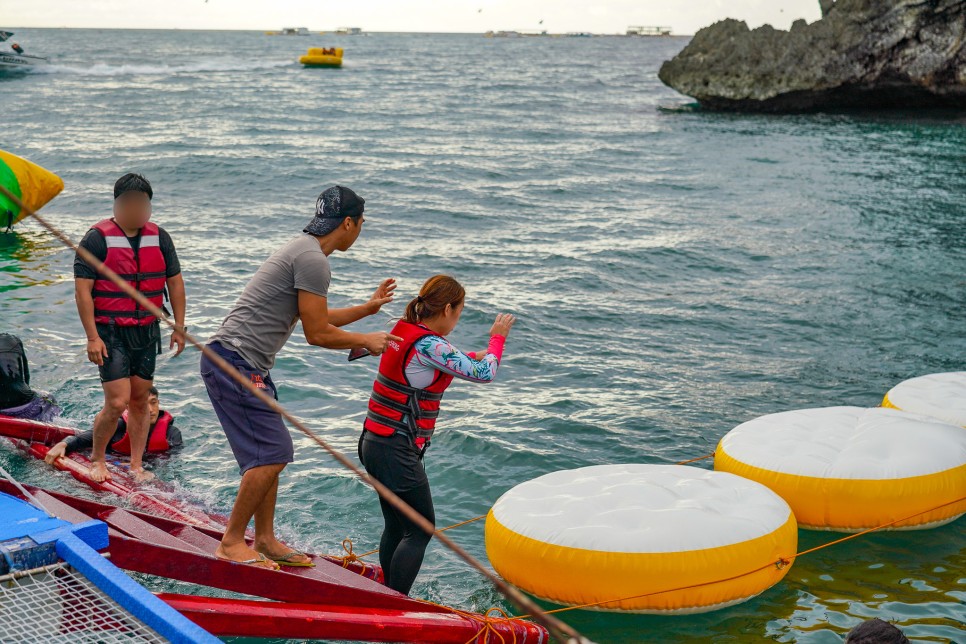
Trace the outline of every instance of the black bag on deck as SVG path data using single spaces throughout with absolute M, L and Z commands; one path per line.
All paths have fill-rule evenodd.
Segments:
M 29 386 L 29 368 L 23 345 L 20 339 L 12 334 L 0 333 L 0 409 L 16 407 L 28 403 L 35 395 Z

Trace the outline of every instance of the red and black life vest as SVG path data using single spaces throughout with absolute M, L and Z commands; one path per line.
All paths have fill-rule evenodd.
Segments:
M 142 228 L 139 249 L 135 251 L 125 233 L 113 219 L 105 219 L 94 226 L 105 238 L 107 253 L 104 263 L 159 308 L 163 306 L 163 298 L 166 281 L 166 263 L 160 247 L 159 227 L 149 222 Z M 154 322 L 156 317 L 144 309 L 112 282 L 98 275 L 93 290 L 95 322 L 104 324 L 113 323 L 119 326 L 145 326 Z
M 424 326 L 400 320 L 392 330 L 392 334 L 403 338 L 402 342 L 390 341 L 380 360 L 379 371 L 374 383 L 364 427 L 375 434 L 383 436 L 390 436 L 398 432 L 404 433 L 412 438 L 417 447 L 424 448 L 428 446 L 433 434 L 443 393 L 453 380 L 453 376 L 439 370 L 431 385 L 421 389 L 413 387 L 408 380 L 405 370 L 415 351 L 414 345 L 422 338 L 436 334 Z
M 162 452 L 167 451 L 170 447 L 167 435 L 169 426 L 171 425 L 173 418 L 167 411 L 161 411 L 157 421 L 149 430 L 149 435 L 146 447 L 146 452 Z M 124 436 L 110 447 L 114 451 L 123 454 L 130 455 L 131 451 L 131 444 L 129 435 L 126 430 Z M 128 421 L 128 412 L 126 409 L 121 416 L 126 424 Z

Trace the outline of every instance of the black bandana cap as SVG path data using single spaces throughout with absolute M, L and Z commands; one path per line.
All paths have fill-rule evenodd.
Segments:
M 337 228 L 345 217 L 357 218 L 363 214 L 365 200 L 350 189 L 342 186 L 333 186 L 325 190 L 319 195 L 316 205 L 315 216 L 303 230 L 303 232 L 317 236 L 323 236 L 329 234 Z

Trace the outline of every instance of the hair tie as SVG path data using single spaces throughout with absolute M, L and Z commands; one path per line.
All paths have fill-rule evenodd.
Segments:
M 424 301 L 422 296 L 420 295 L 418 295 L 416 299 L 416 302 L 419 303 L 423 303 Z

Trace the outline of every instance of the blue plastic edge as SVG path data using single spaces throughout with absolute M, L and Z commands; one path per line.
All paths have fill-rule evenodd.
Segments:
M 205 631 L 159 599 L 111 563 L 70 529 L 64 529 L 57 539 L 56 549 L 59 556 L 87 577 L 99 588 L 125 609 L 151 628 L 174 644 L 220 644 L 220 640 Z M 106 536 L 106 525 L 102 524 Z

